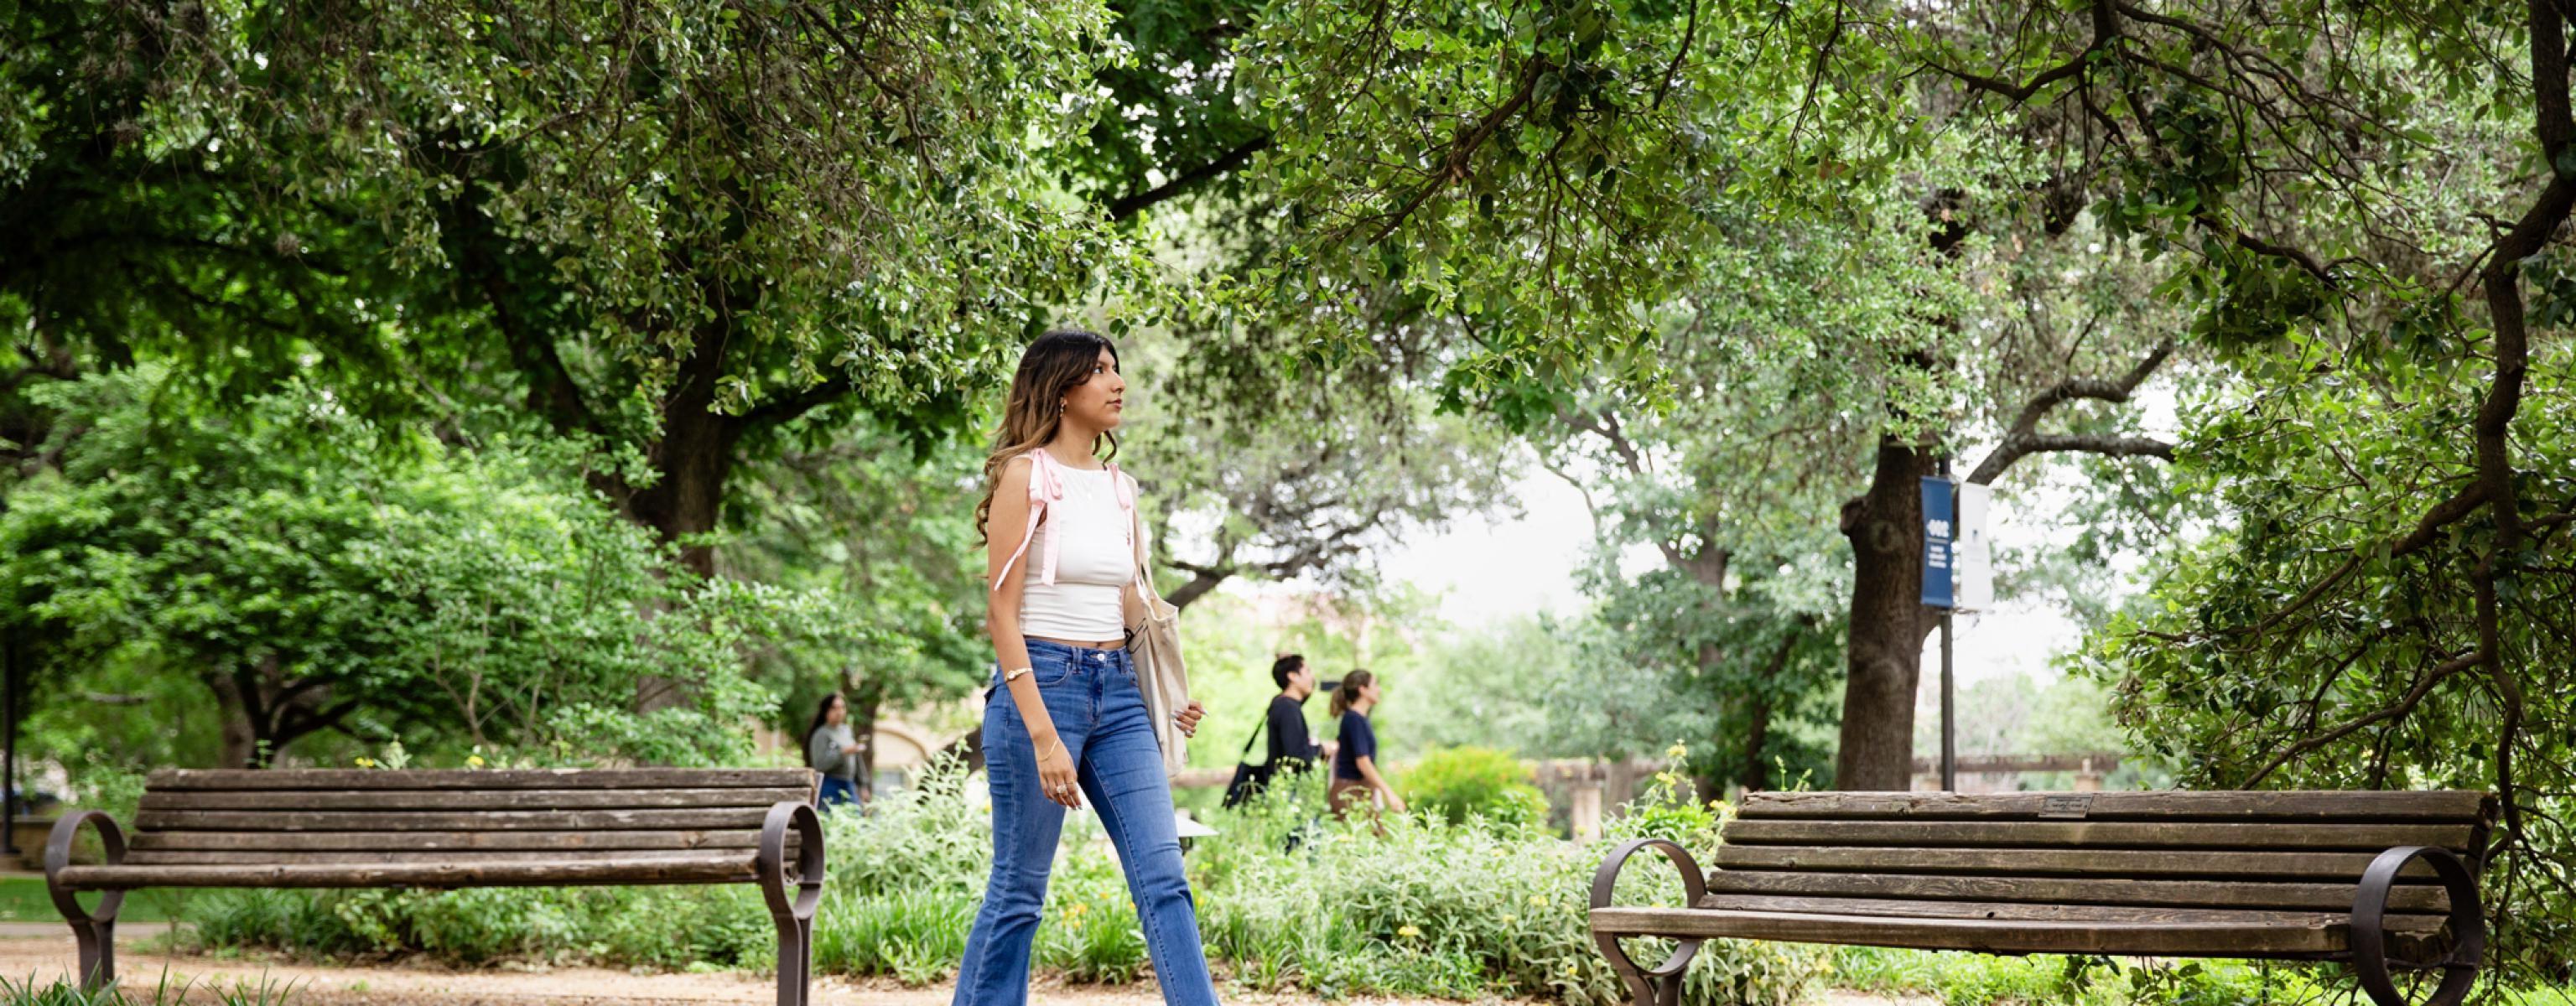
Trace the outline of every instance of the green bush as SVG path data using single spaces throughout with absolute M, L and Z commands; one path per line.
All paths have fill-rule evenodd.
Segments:
M 884 893 L 854 893 L 837 884 L 828 892 L 816 917 L 814 963 L 817 972 L 890 976 L 915 987 L 943 980 L 952 974 L 960 960 L 977 905 L 974 898 L 934 884 L 921 890 Z
M 1482 747 L 1465 746 L 1433 750 L 1394 781 L 1415 813 L 1436 814 L 1450 824 L 1463 824 L 1475 817 L 1513 829 L 1545 823 L 1549 808 L 1545 795 L 1535 786 L 1532 768 L 1503 751 Z
M 254 948 L 322 958 L 419 954 L 463 965 L 515 960 L 686 968 L 700 964 L 765 968 L 774 958 L 774 932 L 756 888 L 738 885 L 722 887 L 467 889 L 443 892 L 378 890 L 329 891 L 215 890 L 189 901 L 182 912 L 190 939 L 201 949 Z

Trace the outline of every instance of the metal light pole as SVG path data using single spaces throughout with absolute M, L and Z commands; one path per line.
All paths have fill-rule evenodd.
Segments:
M 1940 771 L 1941 787 L 1944 792 L 1956 792 L 1955 705 L 1952 620 L 1956 602 L 1954 596 L 1952 606 L 1942 608 L 1940 624 L 1941 648 L 1940 675 L 1941 699 L 1941 742 Z M 1946 454 L 1939 463 L 1939 473 L 1946 481 L 1951 475 L 1950 462 Z M 1951 511 L 1954 522 L 1958 515 L 1957 490 L 1953 482 Z M 1950 564 L 1955 576 L 1956 558 L 1953 553 Z M 1953 542 L 1956 537 L 1954 524 Z
M 20 684 L 16 656 L 16 638 L 14 633 L 0 632 L 0 721 L 6 721 L 0 730 L 6 737 L 0 748 L 0 855 L 17 856 L 22 853 L 15 843 L 15 815 L 19 800 L 15 769 L 15 751 L 19 722 Z

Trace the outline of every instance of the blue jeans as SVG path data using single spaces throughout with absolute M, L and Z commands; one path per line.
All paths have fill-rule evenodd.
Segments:
M 858 801 L 858 790 L 853 780 L 826 774 L 822 778 L 819 794 L 821 809 L 832 809 L 838 807 L 856 808 Z
M 1029 639 L 1030 670 L 1059 738 L 1074 760 L 1086 806 L 1098 814 L 1124 869 L 1164 1001 L 1171 1006 L 1217 1006 L 1217 997 L 1204 954 L 1175 826 L 1173 806 L 1158 744 L 1131 660 L 1124 650 L 1098 650 Z M 953 1001 L 954 1006 L 1021 1006 L 1027 999 L 1033 943 L 1066 810 L 1043 796 L 1031 737 L 1013 699 L 997 678 L 984 718 L 983 738 L 992 808 L 993 866 L 985 896 L 969 935 Z

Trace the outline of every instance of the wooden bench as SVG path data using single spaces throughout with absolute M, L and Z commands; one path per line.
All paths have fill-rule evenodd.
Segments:
M 803 1006 L 810 982 L 811 924 L 824 876 L 824 844 L 813 803 L 820 778 L 810 770 L 656 769 L 572 771 L 161 771 L 150 775 L 131 836 L 101 811 L 76 812 L 59 819 L 45 848 L 45 870 L 53 901 L 73 928 L 84 987 L 96 989 L 114 982 L 113 925 L 125 891 L 142 888 L 429 888 L 756 883 L 761 887 L 779 934 L 778 1003 Z M 103 865 L 74 865 L 73 842 L 84 826 L 95 827 L 105 854 Z M 104 892 L 96 909 L 81 908 L 78 892 Z
M 2486 930 L 2474 878 L 2498 804 L 2479 792 L 2175 792 L 1960 794 L 1851 792 L 1759 794 L 1747 797 L 1725 831 L 1714 874 L 1704 877 L 1685 849 L 1657 838 L 1619 845 L 1596 872 L 1589 919 L 1595 940 L 1642 1005 L 1674 1006 L 1685 967 L 1704 939 L 1735 938 L 2018 954 L 2035 952 L 2346 961 L 2377 1006 L 2404 1006 L 2390 969 L 2442 971 L 2433 1004 L 2457 1006 L 2480 967 Z M 1611 897 L 1625 861 L 1649 847 L 1674 860 L 1689 907 L 1619 907 Z M 1649 969 L 1631 959 L 1618 941 L 1643 935 L 1675 938 L 1680 944 L 1668 959 Z

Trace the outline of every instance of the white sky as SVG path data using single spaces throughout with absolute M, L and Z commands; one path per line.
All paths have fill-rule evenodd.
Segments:
M 1440 615 L 1459 629 L 1471 629 L 1510 617 L 1548 611 L 1572 617 L 1587 607 L 1574 578 L 1594 535 L 1581 495 L 1565 482 L 1531 464 L 1513 488 L 1525 511 L 1519 518 L 1495 521 L 1472 518 L 1457 522 L 1445 531 L 1418 536 L 1380 558 L 1380 571 L 1390 581 L 1409 582 L 1441 597 Z M 2042 605 L 2005 603 L 1996 611 L 1961 617 L 1954 621 L 1956 674 L 1962 683 L 2019 673 L 2038 683 L 2056 679 L 2050 660 L 2080 644 L 2080 628 L 2062 613 Z M 1997 555 L 2038 542 L 2037 529 L 2015 527 L 2013 499 L 1998 495 L 1989 516 Z M 1937 669 L 1937 633 L 1927 645 L 1924 667 L 1928 684 Z M 1660 562 L 1650 551 L 1628 558 L 1631 570 L 1645 562 Z

